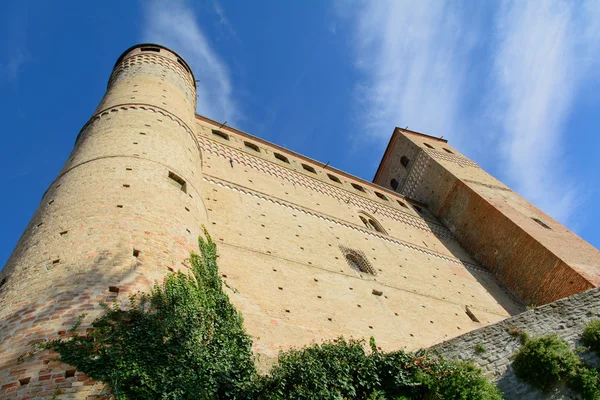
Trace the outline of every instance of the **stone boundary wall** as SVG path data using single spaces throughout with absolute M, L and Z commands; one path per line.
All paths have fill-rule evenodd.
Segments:
M 485 371 L 486 375 L 491 376 L 503 392 L 506 399 L 561 399 L 572 398 L 573 394 L 565 390 L 557 390 L 553 393 L 543 395 L 532 390 L 516 378 L 511 367 L 512 357 L 521 346 L 520 332 L 525 332 L 531 336 L 539 336 L 547 334 L 555 334 L 572 347 L 581 345 L 580 338 L 587 323 L 593 319 L 600 318 L 600 288 L 595 288 L 585 292 L 571 296 L 520 314 L 502 321 L 498 323 L 481 328 L 431 347 L 428 351 L 434 351 L 447 358 L 471 361 L 478 365 Z M 587 361 L 597 365 L 597 360 L 591 353 L 587 352 L 581 355 Z M 478 354 L 476 349 L 480 345 L 486 349 Z

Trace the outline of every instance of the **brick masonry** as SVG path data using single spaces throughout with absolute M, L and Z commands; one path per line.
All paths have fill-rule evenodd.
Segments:
M 172 270 L 186 269 L 186 259 L 196 246 L 204 224 L 219 247 L 219 266 L 231 300 L 243 316 L 247 331 L 252 334 L 260 368 L 267 368 L 281 350 L 343 336 L 364 339 L 374 336 L 382 350 L 425 348 L 523 312 L 523 304 L 502 287 L 480 253 L 466 250 L 461 230 L 435 216 L 439 209 L 422 203 L 426 192 L 443 195 L 448 186 L 439 181 L 439 187 L 423 181 L 442 163 L 447 170 L 464 169 L 471 180 L 480 179 L 481 168 L 460 154 L 437 151 L 422 152 L 406 134 L 399 139 L 411 148 L 408 157 L 419 162 L 413 173 L 388 163 L 389 170 L 411 179 L 410 198 L 324 164 L 196 114 L 195 78 L 186 63 L 173 52 L 161 46 L 140 45 L 127 50 L 116 62 L 105 94 L 93 115 L 81 130 L 69 159 L 47 191 L 0 276 L 0 398 L 94 398 L 105 395 L 105 388 L 69 366 L 52 361 L 53 354 L 27 355 L 32 343 L 62 336 L 81 313 L 89 313 L 80 328 L 83 332 L 99 311 L 98 301 L 115 299 L 125 304 L 130 293 L 148 289 Z M 485 190 L 502 185 L 495 181 L 486 182 Z
M 521 344 L 518 332 L 525 332 L 530 335 L 537 336 L 548 334 L 555 334 L 572 347 L 581 345 L 580 338 L 587 322 L 600 317 L 600 289 L 596 288 L 537 308 L 463 335 L 434 346 L 428 350 L 437 352 L 448 358 L 472 361 L 482 367 L 498 384 L 507 399 L 544 399 L 549 398 L 560 399 L 572 398 L 573 394 L 568 391 L 559 389 L 550 394 L 542 394 L 530 388 L 515 377 L 511 367 L 512 357 L 518 350 Z M 586 353 L 583 357 L 593 363 L 598 363 L 593 355 Z M 481 344 L 486 350 L 479 353 L 475 347 Z

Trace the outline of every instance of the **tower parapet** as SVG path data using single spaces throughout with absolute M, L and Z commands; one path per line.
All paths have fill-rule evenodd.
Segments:
M 33 342 L 61 337 L 80 314 L 88 313 L 89 322 L 99 311 L 99 300 L 127 300 L 130 293 L 146 289 L 171 270 L 185 269 L 184 261 L 197 246 L 197 238 L 207 217 L 199 187 L 201 178 L 201 154 L 193 130 L 196 97 L 194 76 L 185 62 L 174 52 L 161 46 L 144 44 L 130 48 L 119 58 L 110 78 L 107 91 L 96 111 L 79 133 L 73 151 L 58 176 L 44 195 L 33 217 L 0 275 L 0 373 L 0 397 L 15 393 L 38 396 L 45 390 L 56 390 L 62 380 L 71 378 L 72 367 L 37 356 L 26 357 L 24 363 L 17 363 L 18 357 L 28 351 Z M 96 390 L 93 385 L 85 385 L 80 390 L 91 394 Z M 80 379 L 78 372 L 71 379 Z

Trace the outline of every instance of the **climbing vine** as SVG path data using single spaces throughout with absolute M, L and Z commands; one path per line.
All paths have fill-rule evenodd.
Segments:
M 472 364 L 445 360 L 422 352 L 412 353 L 400 351 L 386 353 L 378 350 L 372 337 L 369 352 L 361 341 L 340 339 L 280 353 L 278 360 L 268 375 L 259 375 L 255 369 L 251 337 L 244 331 L 242 319 L 223 291 L 216 261 L 216 245 L 205 230 L 206 239 L 199 238 L 200 253 L 190 255 L 191 274 L 184 274 L 180 272 L 169 274 L 162 284 L 156 284 L 150 293 L 132 295 L 127 309 L 116 303 L 103 305 L 105 312 L 91 323 L 92 330 L 85 334 L 77 333 L 80 320 L 73 326 L 71 337 L 46 342 L 37 346 L 57 352 L 61 361 L 72 365 L 92 378 L 107 383 L 116 399 L 249 399 L 253 400 L 292 399 L 466 399 L 501 400 L 499 390 L 484 377 L 481 371 Z

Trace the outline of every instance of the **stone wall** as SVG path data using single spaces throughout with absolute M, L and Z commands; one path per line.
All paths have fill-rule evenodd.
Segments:
M 496 380 L 500 388 L 508 399 L 568 398 L 572 395 L 563 390 L 558 390 L 551 394 L 542 395 L 532 390 L 525 384 L 517 380 L 511 367 L 512 357 L 518 350 L 521 345 L 521 333 L 525 332 L 530 335 L 537 336 L 548 334 L 555 334 L 567 343 L 573 347 L 580 345 L 580 338 L 587 322 L 600 317 L 600 289 L 596 288 L 580 294 L 574 295 L 523 313 L 452 339 L 430 348 L 448 358 L 472 361 L 483 368 L 485 372 Z M 594 364 L 597 360 L 592 354 L 584 353 L 583 357 Z M 478 345 L 484 346 L 485 350 L 481 352 L 477 352 Z

